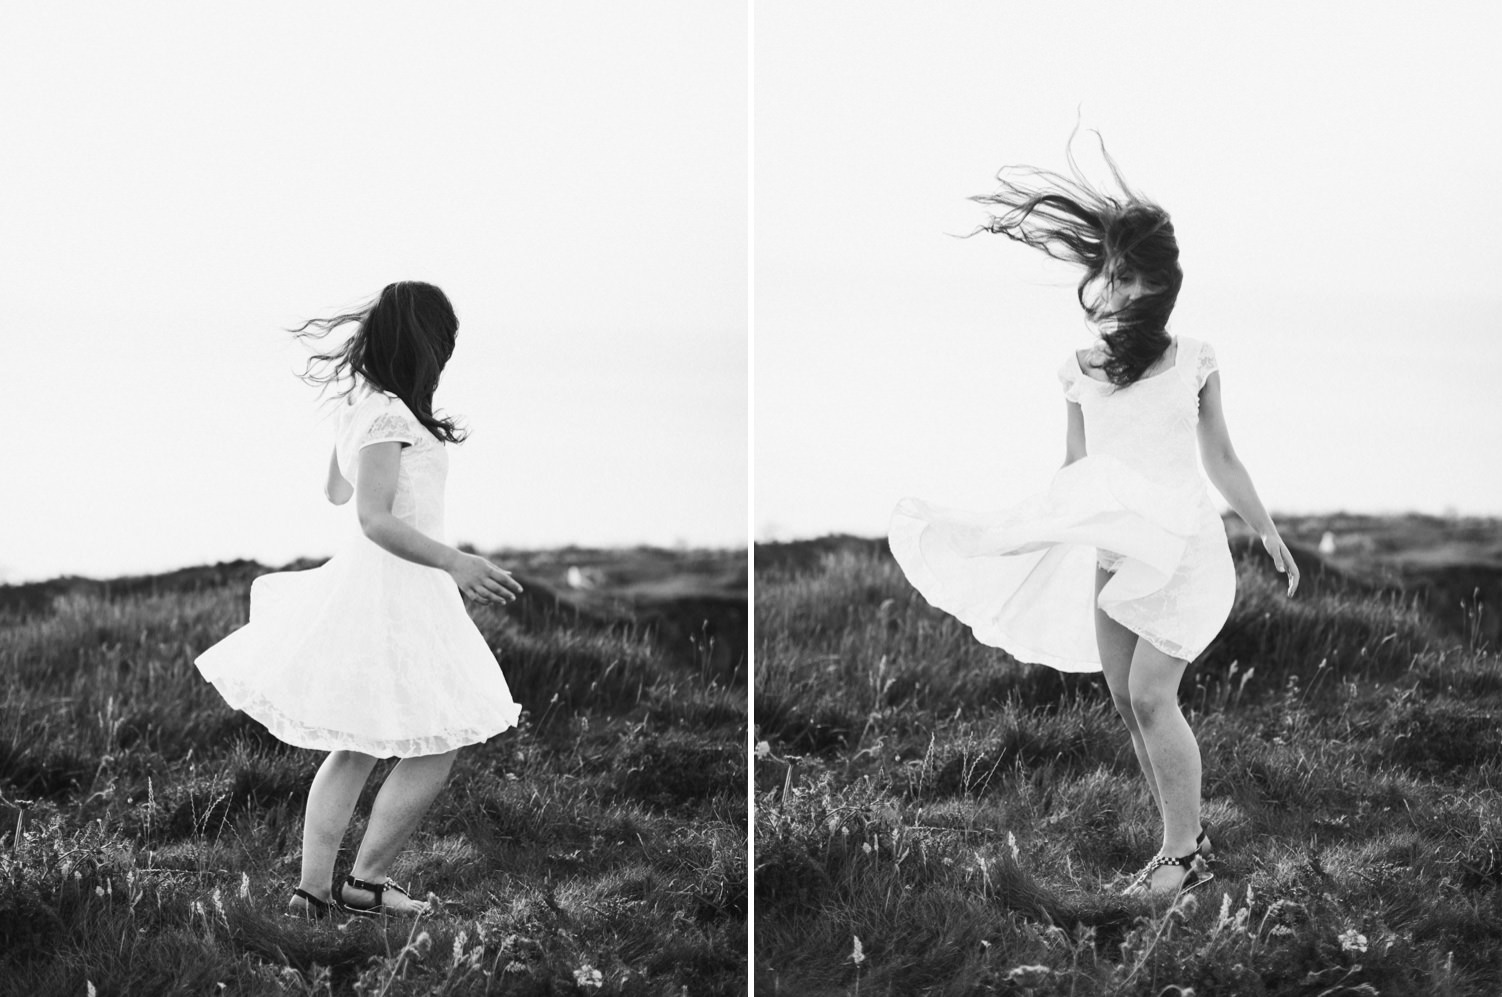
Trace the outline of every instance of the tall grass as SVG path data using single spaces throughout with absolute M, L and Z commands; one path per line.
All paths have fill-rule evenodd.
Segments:
M 758 990 L 770 994 L 1384 994 L 1483 994 L 1502 989 L 1502 750 L 1494 734 L 1502 706 L 1502 666 L 1492 649 L 1445 638 L 1411 601 L 1329 587 L 1288 600 L 1257 561 L 1238 563 L 1238 603 L 1221 635 L 1186 675 L 1180 695 L 1205 759 L 1204 814 L 1217 847 L 1216 879 L 1175 905 L 1121 897 L 1119 888 L 1158 849 L 1158 818 L 1102 679 L 1022 665 L 974 641 L 964 626 L 926 605 L 880 549 L 846 547 L 813 560 L 782 557 L 756 573 L 756 959 Z
M 192 665 L 193 656 L 245 621 L 245 581 L 234 579 L 187 590 L 65 588 L 43 604 L 10 611 L 0 630 L 0 992 L 37 994 L 299 993 L 344 994 L 743 993 L 746 897 L 745 698 L 727 675 L 744 663 L 690 662 L 620 620 L 475 613 L 525 711 L 521 727 L 461 751 L 453 775 L 392 873 L 395 880 L 441 900 L 433 917 L 307 924 L 281 915 L 298 877 L 302 808 L 320 754 L 291 748 L 224 703 Z M 367 785 L 335 871 L 343 876 L 387 762 Z

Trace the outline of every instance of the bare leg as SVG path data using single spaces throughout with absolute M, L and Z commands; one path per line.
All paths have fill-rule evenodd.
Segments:
M 328 899 L 336 854 L 361 791 L 376 762 L 375 757 L 357 752 L 339 750 L 330 753 L 318 770 L 309 791 L 304 822 L 301 878 L 299 888 L 324 900 Z M 306 908 L 307 902 L 295 896 L 291 905 L 298 910 Z
M 1164 820 L 1162 854 L 1175 857 L 1195 851 L 1201 799 L 1201 758 L 1197 742 L 1178 705 L 1178 689 L 1187 661 L 1163 653 L 1144 640 L 1138 640 L 1129 677 L 1131 703 L 1156 777 Z M 1179 866 L 1156 869 L 1149 888 L 1156 890 L 1175 888 L 1186 873 Z
M 446 781 L 457 754 L 457 749 L 443 754 L 404 758 L 389 773 L 374 803 L 370 819 L 351 873 L 355 878 L 370 882 L 384 882 L 396 857 Z M 428 905 L 408 898 L 396 891 L 386 891 L 381 898 L 382 904 L 394 911 L 416 913 L 426 910 Z M 342 897 L 353 905 L 367 906 L 374 902 L 374 893 L 347 886 L 342 887 Z
M 1129 678 L 1133 656 L 1137 643 L 1137 635 L 1102 611 L 1097 604 L 1095 611 L 1095 626 L 1096 640 L 1106 681 L 1116 708 L 1127 728 L 1138 763 L 1146 779 L 1150 793 L 1161 817 L 1163 807 L 1152 763 L 1133 709 L 1129 686 Z M 1111 575 L 1097 565 L 1095 590 L 1097 597 Z

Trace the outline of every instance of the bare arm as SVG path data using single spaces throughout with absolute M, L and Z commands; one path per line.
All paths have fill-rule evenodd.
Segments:
M 453 577 L 462 594 L 483 603 L 497 602 L 503 604 L 513 601 L 522 589 L 509 573 L 480 556 L 467 554 L 431 538 L 396 517 L 392 512 L 399 477 L 401 442 L 390 441 L 369 445 L 360 450 L 355 496 L 359 523 L 366 536 L 387 551 L 408 561 L 444 570 Z
M 1200 415 L 1198 427 L 1198 439 L 1201 458 L 1208 477 L 1230 506 L 1258 535 L 1279 571 L 1287 573 L 1290 597 L 1296 590 L 1300 575 L 1299 570 L 1259 497 L 1248 472 L 1233 449 L 1222 408 L 1219 373 L 1212 371 L 1200 391 Z
M 1066 458 L 1063 466 L 1068 466 L 1086 456 L 1085 430 L 1082 409 L 1078 403 L 1066 400 L 1067 416 L 1066 447 Z
M 348 502 L 354 494 L 353 486 L 342 474 L 337 465 L 337 447 L 331 454 L 325 491 L 328 501 L 336 505 L 342 505 Z

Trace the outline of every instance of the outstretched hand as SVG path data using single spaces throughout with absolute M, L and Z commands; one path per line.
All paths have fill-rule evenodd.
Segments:
M 1277 532 L 1274 531 L 1261 537 L 1265 549 L 1274 562 L 1277 570 L 1287 575 L 1288 581 L 1287 595 L 1292 597 L 1297 588 L 1300 577 L 1300 572 L 1289 550 Z
M 447 569 L 465 598 L 483 604 L 498 604 L 503 606 L 513 602 L 523 590 L 521 586 L 508 571 L 498 567 L 482 556 L 462 553 L 456 563 Z

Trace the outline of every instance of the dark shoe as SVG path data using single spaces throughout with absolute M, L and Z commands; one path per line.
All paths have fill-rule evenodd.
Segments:
M 341 895 L 337 903 L 339 909 L 347 913 L 364 916 L 415 916 L 426 911 L 411 911 L 389 908 L 381 900 L 384 891 L 391 890 L 398 892 L 410 898 L 409 892 L 399 885 L 388 880 L 380 883 L 373 883 L 357 879 L 351 875 L 346 877 L 345 886 L 374 893 L 374 902 L 369 905 L 354 905 L 343 899 L 343 887 L 341 887 Z
M 291 907 L 285 912 L 286 916 L 316 921 L 320 921 L 328 918 L 336 904 L 330 901 L 325 901 L 299 888 L 295 888 L 292 892 L 293 898 L 301 898 L 305 903 L 301 912 Z
M 1178 858 L 1158 855 L 1141 870 L 1124 892 L 1129 895 L 1152 894 L 1149 884 L 1154 871 L 1161 867 L 1176 865 L 1186 870 L 1174 894 L 1183 893 L 1213 879 L 1215 874 L 1209 872 L 1201 853 L 1197 850 Z

